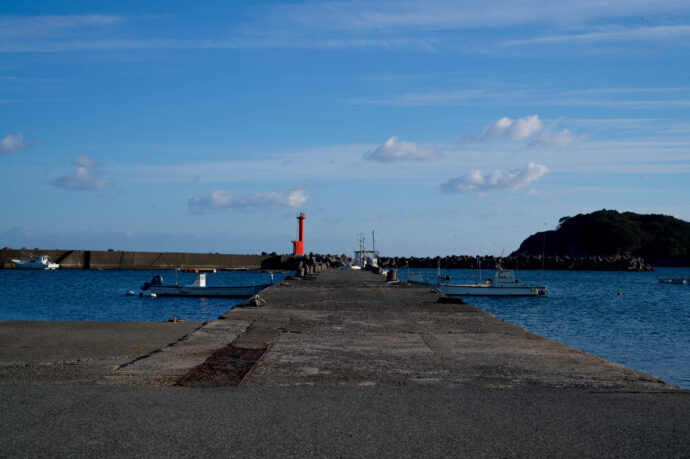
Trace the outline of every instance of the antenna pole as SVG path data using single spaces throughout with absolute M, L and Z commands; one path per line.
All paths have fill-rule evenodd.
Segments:
M 543 236 L 543 241 L 542 260 L 541 278 L 541 282 L 540 282 L 543 286 L 543 278 L 545 259 L 545 245 L 546 231 L 544 231 Z

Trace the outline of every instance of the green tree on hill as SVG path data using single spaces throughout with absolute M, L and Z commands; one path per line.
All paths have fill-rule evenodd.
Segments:
M 579 214 L 573 217 L 560 218 L 558 227 L 554 230 L 536 233 L 523 241 L 518 250 L 510 255 L 541 255 L 544 247 L 546 256 L 567 256 L 574 257 L 624 255 L 640 256 L 648 260 L 673 259 L 681 262 L 684 258 L 690 263 L 690 223 L 670 216 L 654 214 L 641 214 L 604 209 L 588 214 Z

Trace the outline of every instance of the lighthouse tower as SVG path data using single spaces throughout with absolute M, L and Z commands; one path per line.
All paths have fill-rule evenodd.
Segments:
M 306 217 L 304 213 L 300 213 L 300 214 L 297 218 L 299 222 L 298 227 L 298 240 L 292 241 L 293 247 L 293 255 L 304 255 L 304 221 Z

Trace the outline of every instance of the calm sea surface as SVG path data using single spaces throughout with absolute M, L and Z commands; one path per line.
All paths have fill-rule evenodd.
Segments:
M 656 273 L 544 271 L 544 282 L 549 288 L 549 295 L 541 298 L 503 298 L 469 297 L 466 301 L 499 317 L 546 337 L 603 357 L 634 369 L 660 377 L 669 383 L 690 389 L 690 285 L 666 285 L 657 283 L 657 275 L 664 277 L 690 275 L 690 268 L 660 268 Z M 125 296 L 129 290 L 139 293 L 139 285 L 162 273 L 165 283 L 175 282 L 175 271 L 111 270 L 97 271 L 83 270 L 33 271 L 35 270 L 0 270 L 0 320 L 164 321 L 174 316 L 188 320 L 213 320 L 243 300 L 216 298 L 190 298 Z M 207 285 L 241 285 L 269 283 L 269 274 L 234 271 L 207 275 Z M 443 274 L 452 275 L 453 282 L 466 283 L 475 282 L 474 270 L 444 270 Z M 519 271 L 520 281 L 540 283 L 541 271 Z M 180 283 L 192 283 L 195 274 L 180 274 Z M 408 269 L 399 269 L 398 278 L 406 280 Z M 492 277 L 493 271 L 483 270 L 483 278 Z M 275 274 L 275 282 L 281 280 L 287 274 Z M 426 273 L 426 269 L 409 271 Z M 430 276 L 435 276 L 435 270 L 430 270 Z
M 189 321 L 200 321 L 213 320 L 244 300 L 224 298 L 144 297 L 126 295 L 128 291 L 134 291 L 138 296 L 142 283 L 151 280 L 154 275 L 162 275 L 165 284 L 174 284 L 176 273 L 172 270 L 57 270 L 53 271 L 35 270 L 2 269 L 0 275 L 0 320 L 92 321 L 165 321 L 174 316 Z M 270 274 L 248 271 L 220 271 L 206 276 L 206 286 L 267 284 L 271 282 Z M 192 284 L 197 274 L 178 273 L 179 284 Z M 274 280 L 278 282 L 288 275 L 275 273 Z

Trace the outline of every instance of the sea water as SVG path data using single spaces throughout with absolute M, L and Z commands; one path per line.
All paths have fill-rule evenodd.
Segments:
M 675 277 L 690 275 L 690 268 L 660 268 L 657 272 L 547 271 L 543 272 L 543 282 L 550 290 L 546 297 L 465 297 L 466 301 L 505 320 L 519 325 L 535 333 L 597 355 L 639 371 L 657 376 L 669 383 L 690 389 L 690 285 L 658 284 L 657 277 Z M 175 271 L 117 270 L 59 270 L 53 271 L 0 269 L 0 320 L 95 321 L 164 321 L 173 317 L 200 321 L 213 320 L 240 303 L 242 299 L 127 296 L 128 291 L 140 292 L 139 287 L 157 274 L 161 274 L 166 284 L 175 282 Z M 248 271 L 221 271 L 207 275 L 207 285 L 247 285 L 270 283 L 270 274 Z M 478 275 L 475 270 L 444 270 L 441 274 L 451 276 L 453 283 L 474 283 Z M 542 272 L 522 270 L 517 274 L 523 283 L 542 283 Z M 179 284 L 192 284 L 195 274 L 179 273 Z M 406 281 L 408 269 L 398 269 L 398 278 Z M 481 279 L 493 277 L 493 270 L 483 270 Z M 277 283 L 289 274 L 274 274 Z M 428 270 L 429 277 L 435 280 L 436 270 Z M 427 270 L 408 270 L 426 275 Z
M 58 269 L 54 271 L 5 269 L 0 271 L 0 320 L 85 321 L 164 321 L 174 317 L 190 321 L 205 321 L 217 318 L 244 300 L 231 298 L 160 297 L 152 298 L 144 291 L 145 296 L 139 297 L 141 285 L 156 275 L 161 275 L 165 284 L 173 284 L 177 281 L 181 285 L 192 284 L 197 274 L 177 272 L 173 270 L 73 270 Z M 267 284 L 271 283 L 271 274 L 252 271 L 219 271 L 206 275 L 206 286 L 227 286 Z M 278 282 L 285 278 L 289 273 L 274 273 L 273 282 Z M 126 295 L 130 291 L 135 292 L 133 296 Z
M 690 285 L 659 284 L 658 277 L 677 277 L 690 275 L 690 268 L 660 268 L 655 272 L 572 271 L 518 271 L 521 283 L 548 285 L 548 295 L 544 297 L 464 297 L 465 301 L 502 319 L 519 325 L 535 333 L 621 364 L 638 371 L 654 375 L 671 384 L 690 389 Z M 441 277 L 449 275 L 452 283 L 475 283 L 478 277 L 476 270 L 442 270 Z M 435 281 L 437 274 L 436 270 L 413 269 L 399 269 L 398 278 L 406 281 L 408 272 L 421 274 Z M 494 270 L 482 270 L 480 280 L 493 277 Z

